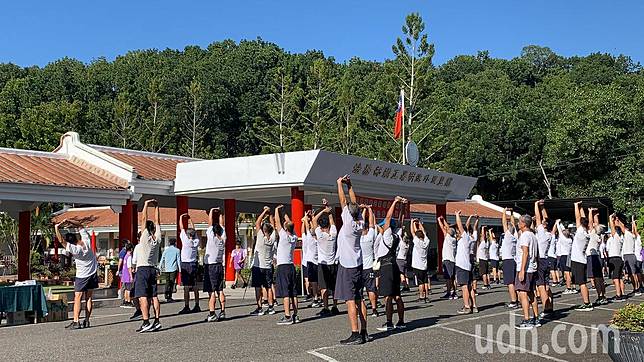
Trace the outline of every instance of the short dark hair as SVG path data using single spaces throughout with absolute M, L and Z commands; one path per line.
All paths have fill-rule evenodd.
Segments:
M 320 215 L 322 216 L 318 219 L 318 224 L 322 229 L 330 227 L 330 225 L 329 216 L 325 214 L 324 215 Z
M 77 239 L 76 234 L 72 233 L 66 233 L 64 239 L 65 237 L 65 242 L 72 244 L 76 244 L 77 243 Z
M 176 238 L 172 238 L 170 239 L 169 240 L 169 244 L 173 246 L 177 245 L 176 244 Z
M 580 223 L 581 225 L 584 229 L 588 229 L 589 225 L 589 222 L 587 217 L 583 217 L 583 215 L 580 219 Z

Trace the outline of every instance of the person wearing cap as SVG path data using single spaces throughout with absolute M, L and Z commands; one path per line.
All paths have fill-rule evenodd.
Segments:
M 199 290 L 196 282 L 197 266 L 198 248 L 200 243 L 200 239 L 197 235 L 195 227 L 189 215 L 187 213 L 180 215 L 180 239 L 182 243 L 181 252 L 181 283 L 183 287 L 184 299 L 184 308 L 178 314 L 196 313 L 201 311 L 199 303 Z M 193 291 L 195 304 L 192 310 L 189 308 L 190 300 L 190 291 Z M 189 227 L 187 231 L 184 226 L 186 217 L 188 219 Z

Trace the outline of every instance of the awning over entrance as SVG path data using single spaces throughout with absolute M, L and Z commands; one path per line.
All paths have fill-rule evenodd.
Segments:
M 305 203 L 317 203 L 322 196 L 328 198 L 331 203 L 335 199 L 337 178 L 345 174 L 349 174 L 357 193 L 362 196 L 385 198 L 401 195 L 415 202 L 441 203 L 466 199 L 476 182 L 475 178 L 432 170 L 318 150 L 313 150 L 223 159 L 199 161 L 178 164 L 174 189 L 175 195 L 188 195 L 204 198 L 229 199 L 269 203 L 290 203 L 292 187 L 298 187 L 305 191 Z

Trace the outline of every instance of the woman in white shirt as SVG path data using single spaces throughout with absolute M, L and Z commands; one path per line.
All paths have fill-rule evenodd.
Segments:
M 478 245 L 476 249 L 476 256 L 479 266 L 479 275 L 483 282 L 483 287 L 480 289 L 485 290 L 490 289 L 489 282 L 489 256 L 488 258 L 489 244 L 487 238 L 488 236 L 486 232 L 487 228 L 483 226 L 481 231 Z
M 622 244 L 623 232 L 620 226 L 616 225 L 616 215 L 612 214 L 609 219 L 609 224 L 611 231 L 611 236 L 608 240 L 606 245 L 607 249 L 609 273 L 614 285 L 616 296 L 611 300 L 614 302 L 620 302 L 624 301 L 623 294 L 624 290 L 622 281 L 623 265 L 623 261 L 621 257 L 622 253 Z
M 427 295 L 429 291 L 429 286 L 427 268 L 427 254 L 430 241 L 426 234 L 425 229 L 421 221 L 417 219 L 411 221 L 411 230 L 413 237 L 412 265 L 417 281 L 419 289 L 419 297 L 418 301 L 428 302 Z
M 500 283 L 498 269 L 499 265 L 499 261 L 498 244 L 496 237 L 492 229 L 488 230 L 489 247 L 488 251 L 489 255 L 489 266 L 490 264 L 493 279 L 493 283 L 498 284 Z

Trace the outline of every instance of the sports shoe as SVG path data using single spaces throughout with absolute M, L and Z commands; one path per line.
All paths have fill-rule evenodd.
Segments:
M 293 324 L 293 322 L 291 316 L 287 316 L 283 315 L 278 321 L 277 324 L 280 325 L 288 325 Z
M 378 311 L 375 309 L 373 309 L 371 315 L 371 317 L 378 317 L 379 315 Z
M 597 300 L 599 301 L 596 301 L 600 304 L 598 305 L 607 305 L 609 303 L 607 299 L 604 297 L 601 298 Z
M 191 313 L 200 313 L 201 311 L 200 307 L 199 305 L 195 305 L 191 311 Z
M 371 337 L 369 335 L 366 330 L 361 330 L 360 335 L 364 343 L 370 342 L 371 341 Z
M 363 338 L 360 333 L 356 332 L 352 332 L 350 336 L 346 339 L 340 341 L 340 344 L 345 345 L 357 345 L 365 343 L 364 339 Z
M 134 313 L 129 319 L 132 320 L 140 319 L 142 316 L 142 311 L 139 309 L 137 309 Z
M 382 331 L 393 331 L 395 328 L 392 322 L 388 321 L 380 327 L 377 328 L 377 330 Z
M 71 323 L 66 326 L 65 325 L 65 329 L 72 330 L 81 329 L 83 328 L 81 324 L 78 322 L 72 321 Z
M 642 293 L 641 289 L 637 289 L 639 290 L 635 291 L 634 296 L 641 296 L 642 294 Z
M 304 301 L 307 302 L 312 300 L 314 298 L 309 294 L 307 294 Z
M 472 312 L 472 310 L 470 308 L 466 307 L 462 307 L 461 309 L 457 311 L 457 313 L 462 315 L 465 314 L 471 314 Z
M 334 316 L 339 314 L 340 313 L 337 307 L 338 306 L 333 306 L 331 309 L 331 314 Z
M 451 300 L 458 300 L 459 298 L 457 294 L 458 293 L 453 293 L 451 297 Z
M 475 313 L 479 313 L 478 307 L 474 306 L 472 309 L 472 312 Z
M 135 331 L 141 333 L 142 333 L 146 332 L 152 328 L 152 324 L 149 323 L 149 321 L 143 321 L 142 325 Z
M 217 314 L 214 312 L 210 312 L 210 313 L 206 319 L 207 322 L 213 322 L 217 321 Z
M 236 284 L 232 284 L 234 285 L 231 285 L 231 289 L 236 289 Z
M 451 299 L 452 295 L 451 293 L 445 293 L 444 295 L 439 298 L 442 299 L 449 299 L 447 300 Z
M 155 320 L 150 327 L 149 331 L 159 331 L 157 330 L 161 329 L 161 324 L 159 320 L 157 319 L 155 319 Z
M 300 323 L 300 320 L 298 315 L 292 315 L 294 316 L 290 319 L 292 319 L 292 323 L 295 324 Z
M 530 322 L 531 322 L 534 327 L 541 327 L 541 322 L 540 318 L 534 317 L 536 318 L 532 318 Z
M 263 315 L 263 309 L 259 307 L 258 306 L 255 310 L 250 313 L 251 316 L 258 316 Z
M 562 295 L 566 295 L 573 294 L 575 293 L 573 289 L 568 289 L 568 288 L 562 292 Z
M 539 314 L 538 319 L 541 320 L 546 319 L 554 313 L 554 311 L 552 310 L 544 310 Z
M 623 296 L 617 296 L 615 297 L 614 297 L 612 301 L 615 302 L 624 302 L 625 300 Z
M 90 327 L 90 323 L 88 319 L 85 319 L 82 323 L 82 327 L 84 328 L 88 328 Z
M 406 325 L 404 321 L 398 321 L 395 326 L 395 329 L 406 329 Z
M 583 304 L 574 309 L 574 310 L 585 312 L 593 311 L 594 308 L 593 307 L 591 303 L 586 303 L 588 304 Z
M 313 302 L 308 306 L 311 308 L 320 308 L 318 307 L 322 306 L 322 302 L 317 300 L 313 300 Z
M 324 308 L 319 312 L 317 314 L 322 317 L 326 317 L 331 316 L 331 312 L 328 308 Z
M 178 314 L 180 315 L 187 314 L 191 313 L 191 311 L 189 307 L 188 306 L 184 306 L 184 308 L 179 311 Z
M 506 302 L 505 307 L 511 309 L 516 309 L 518 306 L 519 305 L 515 302 L 509 302 L 511 303 L 507 303 Z
M 515 326 L 516 329 L 525 330 L 531 329 L 536 327 L 532 324 L 531 320 L 522 320 L 520 323 Z
M 226 311 L 222 311 L 217 315 L 216 320 L 218 322 L 222 321 L 226 319 L 225 312 Z
M 276 313 L 276 312 L 273 306 L 271 306 L 267 309 L 266 314 L 273 315 Z
M 267 300 L 263 300 L 262 302 L 262 306 L 264 307 L 268 307 L 269 305 L 269 304 Z

